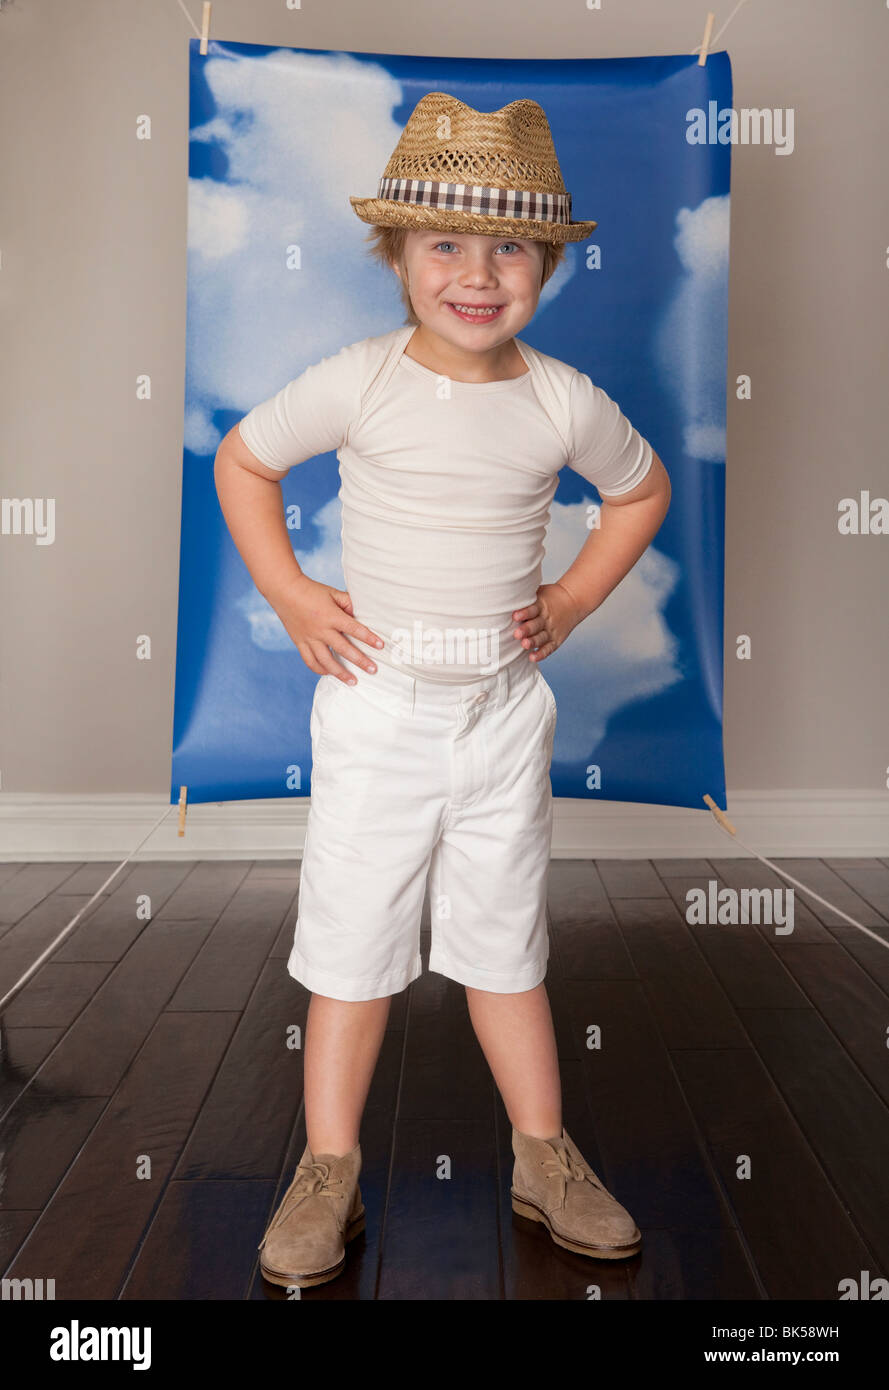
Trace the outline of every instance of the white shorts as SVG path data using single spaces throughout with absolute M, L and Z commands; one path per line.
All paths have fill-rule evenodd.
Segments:
M 333 675 L 319 677 L 311 710 L 312 765 L 311 797 L 300 880 L 298 914 L 288 972 L 312 992 L 351 1002 L 399 993 L 421 974 L 420 925 L 428 873 L 431 914 L 430 969 L 465 985 L 498 993 L 522 992 L 537 986 L 545 976 L 549 945 L 546 923 L 546 888 L 552 836 L 552 794 L 549 776 L 556 719 L 556 701 L 538 666 L 523 656 L 501 672 L 463 685 L 438 685 L 381 663 L 373 675 L 344 660 L 359 683 L 350 688 Z

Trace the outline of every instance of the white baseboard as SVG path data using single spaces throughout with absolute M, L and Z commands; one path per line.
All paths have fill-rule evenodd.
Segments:
M 889 792 L 854 790 L 739 792 L 729 796 L 727 815 L 744 841 L 757 853 L 770 857 L 889 857 Z M 165 800 L 161 796 L 119 794 L 89 796 L 0 793 L 0 861 L 119 861 L 131 856 L 164 812 Z M 553 858 L 567 859 L 610 858 L 643 859 L 745 857 L 749 852 L 721 827 L 705 805 L 700 811 L 639 803 L 593 802 L 556 798 L 554 806 Z M 184 836 L 178 836 L 178 808 L 173 804 L 136 856 L 139 860 L 246 859 L 285 861 L 301 857 L 309 800 L 296 798 L 196 804 L 188 808 Z

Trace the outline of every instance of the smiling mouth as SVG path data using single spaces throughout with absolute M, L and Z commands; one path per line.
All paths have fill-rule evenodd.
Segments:
M 447 301 L 447 306 L 459 317 L 464 321 L 471 322 L 487 322 L 497 318 L 505 305 L 465 305 Z

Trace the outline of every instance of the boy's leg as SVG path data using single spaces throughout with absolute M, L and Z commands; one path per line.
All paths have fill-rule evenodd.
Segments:
M 283 1286 L 311 1287 L 334 1279 L 345 1266 L 345 1245 L 365 1229 L 365 1210 L 358 1181 L 361 1168 L 359 1127 L 389 1014 L 390 996 L 360 1001 L 346 1001 L 313 993 L 309 1004 L 304 1062 L 307 1145 L 293 1178 L 260 1242 L 262 1273 L 267 1280 Z
M 497 994 L 466 986 L 471 1020 L 501 1094 L 513 1127 L 512 1146 L 515 1157 L 511 1191 L 513 1210 L 521 1216 L 544 1224 L 557 1244 L 573 1252 L 595 1258 L 622 1259 L 637 1254 L 641 1246 L 641 1235 L 630 1213 L 608 1192 L 563 1127 L 557 1053 L 548 1000 L 543 983 L 521 994 Z
M 562 1130 L 561 1087 L 553 1023 L 545 986 L 542 982 L 533 989 L 519 993 L 499 994 L 465 986 L 472 1024 L 501 1095 L 512 1126 L 526 1135 L 547 1139 L 560 1135 Z
M 312 993 L 308 1012 L 304 1058 L 304 1088 L 308 1145 L 313 1153 L 346 1155 L 358 1144 L 361 1119 L 384 1035 L 392 997 L 384 997 L 363 1001 L 345 1001 Z

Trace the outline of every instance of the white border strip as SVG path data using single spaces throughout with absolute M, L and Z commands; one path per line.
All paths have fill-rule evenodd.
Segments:
M 130 849 L 152 834 L 140 860 L 255 858 L 269 860 L 299 859 L 303 847 L 308 806 L 307 798 L 237 801 L 222 803 L 188 803 L 185 836 L 178 837 L 176 807 L 159 796 L 116 794 L 90 796 L 0 793 L 0 861 L 116 861 L 136 852 Z M 781 857 L 889 857 L 889 793 L 867 789 L 738 792 L 728 798 L 727 815 L 753 853 Z M 746 850 L 725 833 L 704 803 L 700 811 L 639 803 L 554 799 L 553 857 L 573 859 L 607 858 L 746 857 Z M 159 816 L 167 822 L 151 833 Z

